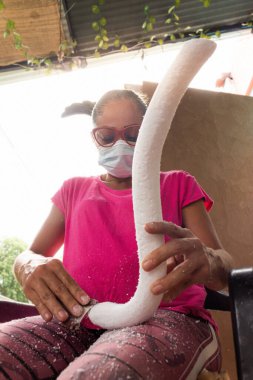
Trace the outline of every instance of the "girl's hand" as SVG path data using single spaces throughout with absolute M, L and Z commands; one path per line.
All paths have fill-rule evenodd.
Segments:
M 21 285 L 26 296 L 36 307 L 42 318 L 46 321 L 50 321 L 53 317 L 53 316 L 62 322 L 68 319 L 70 315 L 76 316 L 76 317 L 80 316 L 83 310 L 81 305 L 85 305 L 89 302 L 89 298 L 85 292 L 81 289 L 64 268 L 62 262 L 58 259 L 45 257 L 30 251 L 26 251 L 19 255 L 14 264 L 14 271 L 17 279 Z
M 155 294 L 159 294 L 164 293 L 163 300 L 171 300 L 178 296 L 182 291 L 192 284 L 201 283 L 207 284 L 211 279 L 212 272 L 211 268 L 212 260 L 212 249 L 206 247 L 189 229 L 180 227 L 170 222 L 155 222 L 146 224 L 145 228 L 147 232 L 154 234 L 161 234 L 170 236 L 171 240 L 147 255 L 143 261 L 142 266 L 144 270 L 149 271 L 153 269 L 160 264 L 165 261 L 167 262 L 167 275 L 153 283 L 150 290 Z

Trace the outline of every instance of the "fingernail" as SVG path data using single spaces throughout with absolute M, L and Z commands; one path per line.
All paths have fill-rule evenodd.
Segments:
M 82 295 L 84 296 L 80 296 L 82 297 L 80 298 L 82 303 L 85 305 L 85 304 L 89 303 L 90 299 L 88 295 Z
M 68 315 L 66 311 L 62 310 L 58 312 L 58 314 L 59 318 L 64 319 L 68 317 Z
M 145 224 L 146 225 L 144 226 L 150 228 L 148 227 L 152 228 L 155 227 L 155 222 L 149 222 Z
M 77 305 L 73 306 L 72 310 L 74 315 L 76 316 L 80 316 L 82 314 L 83 310 L 83 309 L 80 305 L 76 304 Z
M 158 284 L 153 287 L 151 289 L 153 293 L 158 294 L 162 292 L 163 290 L 163 289 L 162 285 Z
M 49 321 L 52 317 L 51 314 L 47 313 L 46 312 L 43 316 L 43 318 L 45 321 Z
M 149 259 L 150 260 L 143 261 L 142 265 L 143 269 L 146 269 L 147 270 L 152 268 L 153 266 L 153 260 Z

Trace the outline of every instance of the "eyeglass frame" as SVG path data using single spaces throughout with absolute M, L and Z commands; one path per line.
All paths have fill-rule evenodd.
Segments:
M 134 144 L 129 143 L 129 141 L 124 138 L 124 132 L 127 128 L 134 127 L 139 127 L 140 130 L 141 125 L 139 124 L 131 124 L 133 125 L 129 125 L 122 127 L 124 128 L 106 127 L 108 126 L 97 127 L 93 129 L 92 129 L 91 133 L 94 140 L 99 146 L 106 147 L 112 147 L 117 141 L 121 139 L 126 142 L 129 146 L 135 146 L 136 144 L 136 142 L 132 143 Z M 97 130 L 101 130 L 102 129 L 106 129 L 115 131 L 116 135 L 114 140 L 112 144 L 103 145 L 99 143 L 97 139 L 96 138 L 95 133 Z M 138 135 L 137 136 L 138 138 Z

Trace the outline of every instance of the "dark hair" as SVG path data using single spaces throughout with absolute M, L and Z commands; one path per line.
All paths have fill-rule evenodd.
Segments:
M 66 117 L 78 114 L 85 114 L 90 116 L 92 113 L 92 111 L 96 103 L 88 100 L 87 100 L 80 103 L 74 103 L 66 107 L 64 111 L 61 116 L 62 117 Z
M 122 89 L 115 89 L 117 90 L 112 90 L 105 93 L 98 101 L 95 105 L 92 112 L 92 119 L 95 125 L 96 123 L 97 117 L 101 115 L 103 112 L 103 110 L 107 103 L 111 101 L 124 99 L 128 99 L 132 101 L 138 108 L 141 114 L 144 115 L 146 111 L 147 107 L 147 103 L 143 95 L 139 94 L 132 90 Z

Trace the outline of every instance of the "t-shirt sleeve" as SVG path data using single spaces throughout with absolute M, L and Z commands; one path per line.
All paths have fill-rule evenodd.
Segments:
M 195 178 L 195 177 L 186 172 L 181 171 L 181 176 L 180 184 L 181 200 L 181 206 L 182 208 L 201 199 L 203 199 L 206 210 L 209 211 L 213 205 L 213 201 L 210 197 L 204 190 Z
M 70 188 L 71 182 L 72 181 L 69 180 L 65 181 L 59 190 L 53 195 L 51 199 L 53 203 L 56 207 L 60 209 L 60 210 L 65 216 L 67 209 L 67 204 L 68 196 Z

